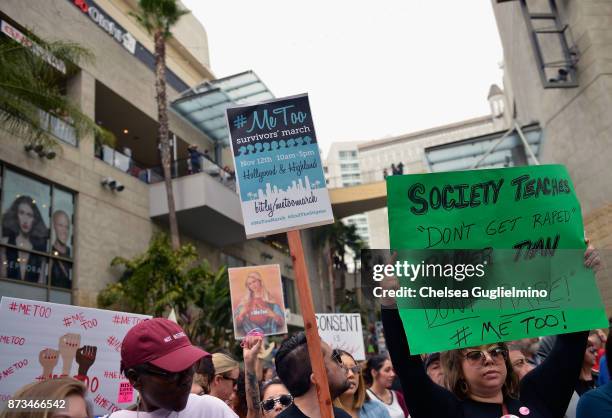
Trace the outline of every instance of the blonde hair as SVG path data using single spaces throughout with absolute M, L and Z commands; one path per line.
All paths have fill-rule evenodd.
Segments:
M 78 395 L 85 399 L 87 390 L 84 384 L 74 378 L 64 377 L 63 378 L 49 379 L 24 386 L 15 393 L 12 399 L 17 400 L 63 400 L 72 395 Z M 25 409 L 6 409 L 0 414 L 0 418 L 50 418 L 57 409 L 39 409 L 34 411 Z M 86 401 L 87 409 L 87 417 L 93 418 L 93 414 L 89 405 Z
M 358 411 L 361 409 L 365 402 L 369 400 L 366 391 L 366 384 L 363 375 L 363 371 L 360 371 L 357 378 L 358 382 L 357 389 L 353 395 L 352 401 L 350 407 L 351 408 Z M 339 396 L 334 401 L 334 405 L 347 411 L 347 407 L 341 401 Z M 337 349 L 339 352 L 341 357 L 343 356 L 347 356 L 351 358 L 357 364 L 353 356 L 349 353 L 341 349 Z
M 216 375 L 224 375 L 224 374 L 240 367 L 240 365 L 237 361 L 227 354 L 219 352 L 212 354 L 212 360 L 214 367 Z
M 440 361 L 444 374 L 444 386 L 453 393 L 460 399 L 464 400 L 469 398 L 469 385 L 465 378 L 463 371 L 464 349 L 457 349 L 440 353 Z M 519 381 L 518 376 L 514 373 L 513 368 L 508 355 L 504 361 L 506 369 L 506 378 L 502 387 L 502 395 L 514 398 L 518 398 L 519 394 Z M 508 351 L 506 343 L 499 343 L 494 345 L 496 345 Z
M 245 286 L 248 292 L 242 299 L 240 303 L 242 305 L 247 304 L 253 297 L 253 292 L 249 289 L 248 285 L 248 281 L 251 276 L 254 276 L 261 284 L 263 296 L 263 300 L 268 303 L 275 303 L 274 299 L 270 293 L 266 288 L 263 282 L 263 279 L 259 271 L 252 271 L 247 274 L 245 282 Z

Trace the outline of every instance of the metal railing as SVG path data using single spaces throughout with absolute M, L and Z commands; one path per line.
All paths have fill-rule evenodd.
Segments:
M 203 156 L 198 159 L 187 158 L 174 161 L 171 165 L 171 172 L 172 178 L 177 178 L 200 173 L 204 173 L 211 177 L 230 189 L 236 191 L 235 173 L 227 167 L 221 167 L 211 160 Z M 156 183 L 164 180 L 162 167 L 159 166 L 148 169 L 153 173 L 150 183 Z
M 164 181 L 164 175 L 162 166 L 149 166 L 139 162 L 125 152 L 121 152 L 109 146 L 98 144 L 96 151 L 96 157 L 108 164 L 148 184 L 158 183 Z M 177 160 L 171 163 L 171 178 L 178 178 L 193 174 L 204 173 L 211 177 L 230 189 L 236 192 L 235 174 L 227 167 L 223 168 L 207 158 L 202 156 L 198 159 L 185 158 Z
M 78 144 L 75 127 L 68 122 L 56 116 L 41 109 L 39 109 L 40 118 L 42 127 L 48 132 L 63 142 L 76 147 Z

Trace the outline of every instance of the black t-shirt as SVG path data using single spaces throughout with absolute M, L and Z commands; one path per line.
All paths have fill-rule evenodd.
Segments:
M 276 418 L 308 418 L 294 403 L 280 413 Z M 343 410 L 333 406 L 333 410 L 335 418 L 351 418 L 350 414 Z
M 575 389 L 579 396 L 583 396 L 582 395 L 590 390 L 595 388 L 595 380 L 588 380 L 588 381 L 581 379 L 579 379 L 576 385 Z
M 586 348 L 588 332 L 571 333 L 558 336 L 554 346 L 545 361 L 526 375 L 520 383 L 520 399 L 505 398 L 503 404 L 477 402 L 471 399 L 461 400 L 451 392 L 433 382 L 426 373 L 420 356 L 410 354 L 408 343 L 398 311 L 394 309 L 382 309 L 382 319 L 386 343 L 395 371 L 400 378 L 403 387 L 408 388 L 404 393 L 406 403 L 412 418 L 499 418 L 504 412 L 504 405 L 508 412 L 518 417 L 531 418 L 556 418 L 563 417 L 575 388 Z

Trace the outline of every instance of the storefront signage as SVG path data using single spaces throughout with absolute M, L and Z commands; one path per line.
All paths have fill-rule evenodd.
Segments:
M 108 15 L 98 7 L 93 1 L 79 0 L 72 0 L 73 4 L 79 8 L 82 12 L 86 14 L 96 23 L 132 54 L 135 54 L 136 50 L 136 40 L 134 36 L 120 26 Z
M 56 57 L 25 35 L 20 31 L 5 21 L 0 21 L 0 28 L 1 32 L 22 45 L 28 48 L 36 55 L 64 74 L 66 74 L 66 66 L 64 62 Z

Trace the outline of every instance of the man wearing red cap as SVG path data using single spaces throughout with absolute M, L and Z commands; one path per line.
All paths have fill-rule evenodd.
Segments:
M 121 351 L 121 370 L 140 395 L 136 411 L 121 410 L 111 414 L 112 418 L 158 418 L 179 417 L 218 418 L 237 418 L 236 414 L 221 400 L 207 395 L 201 396 L 190 394 L 191 385 L 197 362 L 210 354 L 192 345 L 182 328 L 175 323 L 163 318 L 155 318 L 138 323 L 127 333 L 123 341 Z

